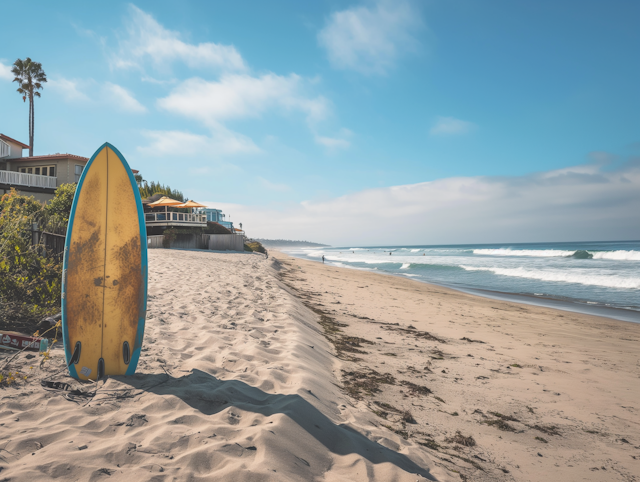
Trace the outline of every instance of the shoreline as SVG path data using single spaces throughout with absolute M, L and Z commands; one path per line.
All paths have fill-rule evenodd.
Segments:
M 385 273 L 336 267 L 271 251 L 284 268 L 284 280 L 305 305 L 332 323 L 324 333 L 338 349 L 341 383 L 359 400 L 358 405 L 376 415 L 373 423 L 418 444 L 464 480 L 609 480 L 634 481 L 640 472 L 640 408 L 635 407 L 640 396 L 640 362 L 637 347 L 640 342 L 640 324 L 509 301 L 497 300 L 399 276 L 378 276 Z M 353 352 L 339 352 L 340 340 L 351 340 Z M 337 326 L 342 331 L 332 335 Z
M 491 290 L 475 287 L 469 287 L 457 286 L 433 281 L 414 278 L 401 273 L 394 273 L 382 270 L 375 270 L 344 265 L 335 267 L 376 273 L 408 279 L 418 282 L 450 289 L 473 295 L 491 299 L 516 302 L 532 306 L 538 306 L 570 312 L 607 318 L 625 322 L 640 323 L 640 311 L 629 308 L 622 308 L 610 306 L 605 306 L 599 303 L 590 306 L 587 301 L 556 298 L 548 295 L 538 296 L 532 293 L 514 293 Z M 273 251 L 277 251 L 292 257 L 322 264 L 322 262 L 310 258 L 298 256 L 292 253 L 271 248 Z

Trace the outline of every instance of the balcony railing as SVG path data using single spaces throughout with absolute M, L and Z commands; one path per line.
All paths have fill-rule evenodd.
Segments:
M 21 186 L 57 189 L 57 178 L 53 176 L 47 176 L 10 171 L 4 170 L 0 170 L 0 184 L 16 185 Z
M 185 224 L 189 223 L 206 225 L 207 221 L 206 214 L 197 214 L 174 212 L 155 212 L 153 213 L 145 213 L 145 220 L 147 225 L 151 225 L 155 224 L 157 225 L 180 224 Z

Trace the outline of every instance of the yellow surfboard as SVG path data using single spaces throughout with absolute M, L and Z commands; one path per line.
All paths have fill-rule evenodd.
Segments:
M 106 142 L 96 152 L 87 164 L 78 183 L 68 225 L 64 255 L 62 301 L 62 323 L 65 354 L 71 376 L 84 380 L 89 379 L 96 380 L 108 375 L 129 375 L 135 373 L 142 344 L 146 312 L 147 274 L 147 247 L 145 222 L 139 191 L 132 172 L 124 158 L 115 147 Z

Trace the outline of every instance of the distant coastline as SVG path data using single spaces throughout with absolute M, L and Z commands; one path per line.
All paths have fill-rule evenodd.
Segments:
M 258 238 L 254 240 L 259 242 L 264 246 L 270 248 L 278 248 L 276 247 L 290 248 L 305 247 L 303 248 L 318 247 L 330 247 L 330 245 L 323 244 L 306 241 L 277 239 L 274 240 Z

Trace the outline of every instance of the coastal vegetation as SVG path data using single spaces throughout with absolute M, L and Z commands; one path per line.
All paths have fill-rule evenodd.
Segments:
M 253 240 L 245 243 L 245 250 L 248 251 L 255 252 L 266 253 L 266 251 L 264 247 L 260 242 Z
M 31 197 L 22 195 L 14 189 L 0 198 L 0 328 L 21 329 L 30 330 L 33 325 L 43 317 L 59 311 L 60 303 L 62 268 L 62 256 L 53 256 L 41 242 L 34 245 L 32 227 L 37 226 L 38 230 L 56 233 L 64 233 L 68 224 L 69 214 L 75 191 L 75 184 L 63 184 L 56 190 L 54 199 L 49 203 L 43 204 Z
M 148 198 L 156 194 L 160 194 L 176 200 L 184 202 L 185 200 L 184 194 L 180 191 L 172 188 L 168 185 L 164 185 L 158 182 L 152 181 L 150 183 L 143 179 L 140 174 L 135 174 L 134 176 L 138 185 L 141 197 L 142 199 Z

